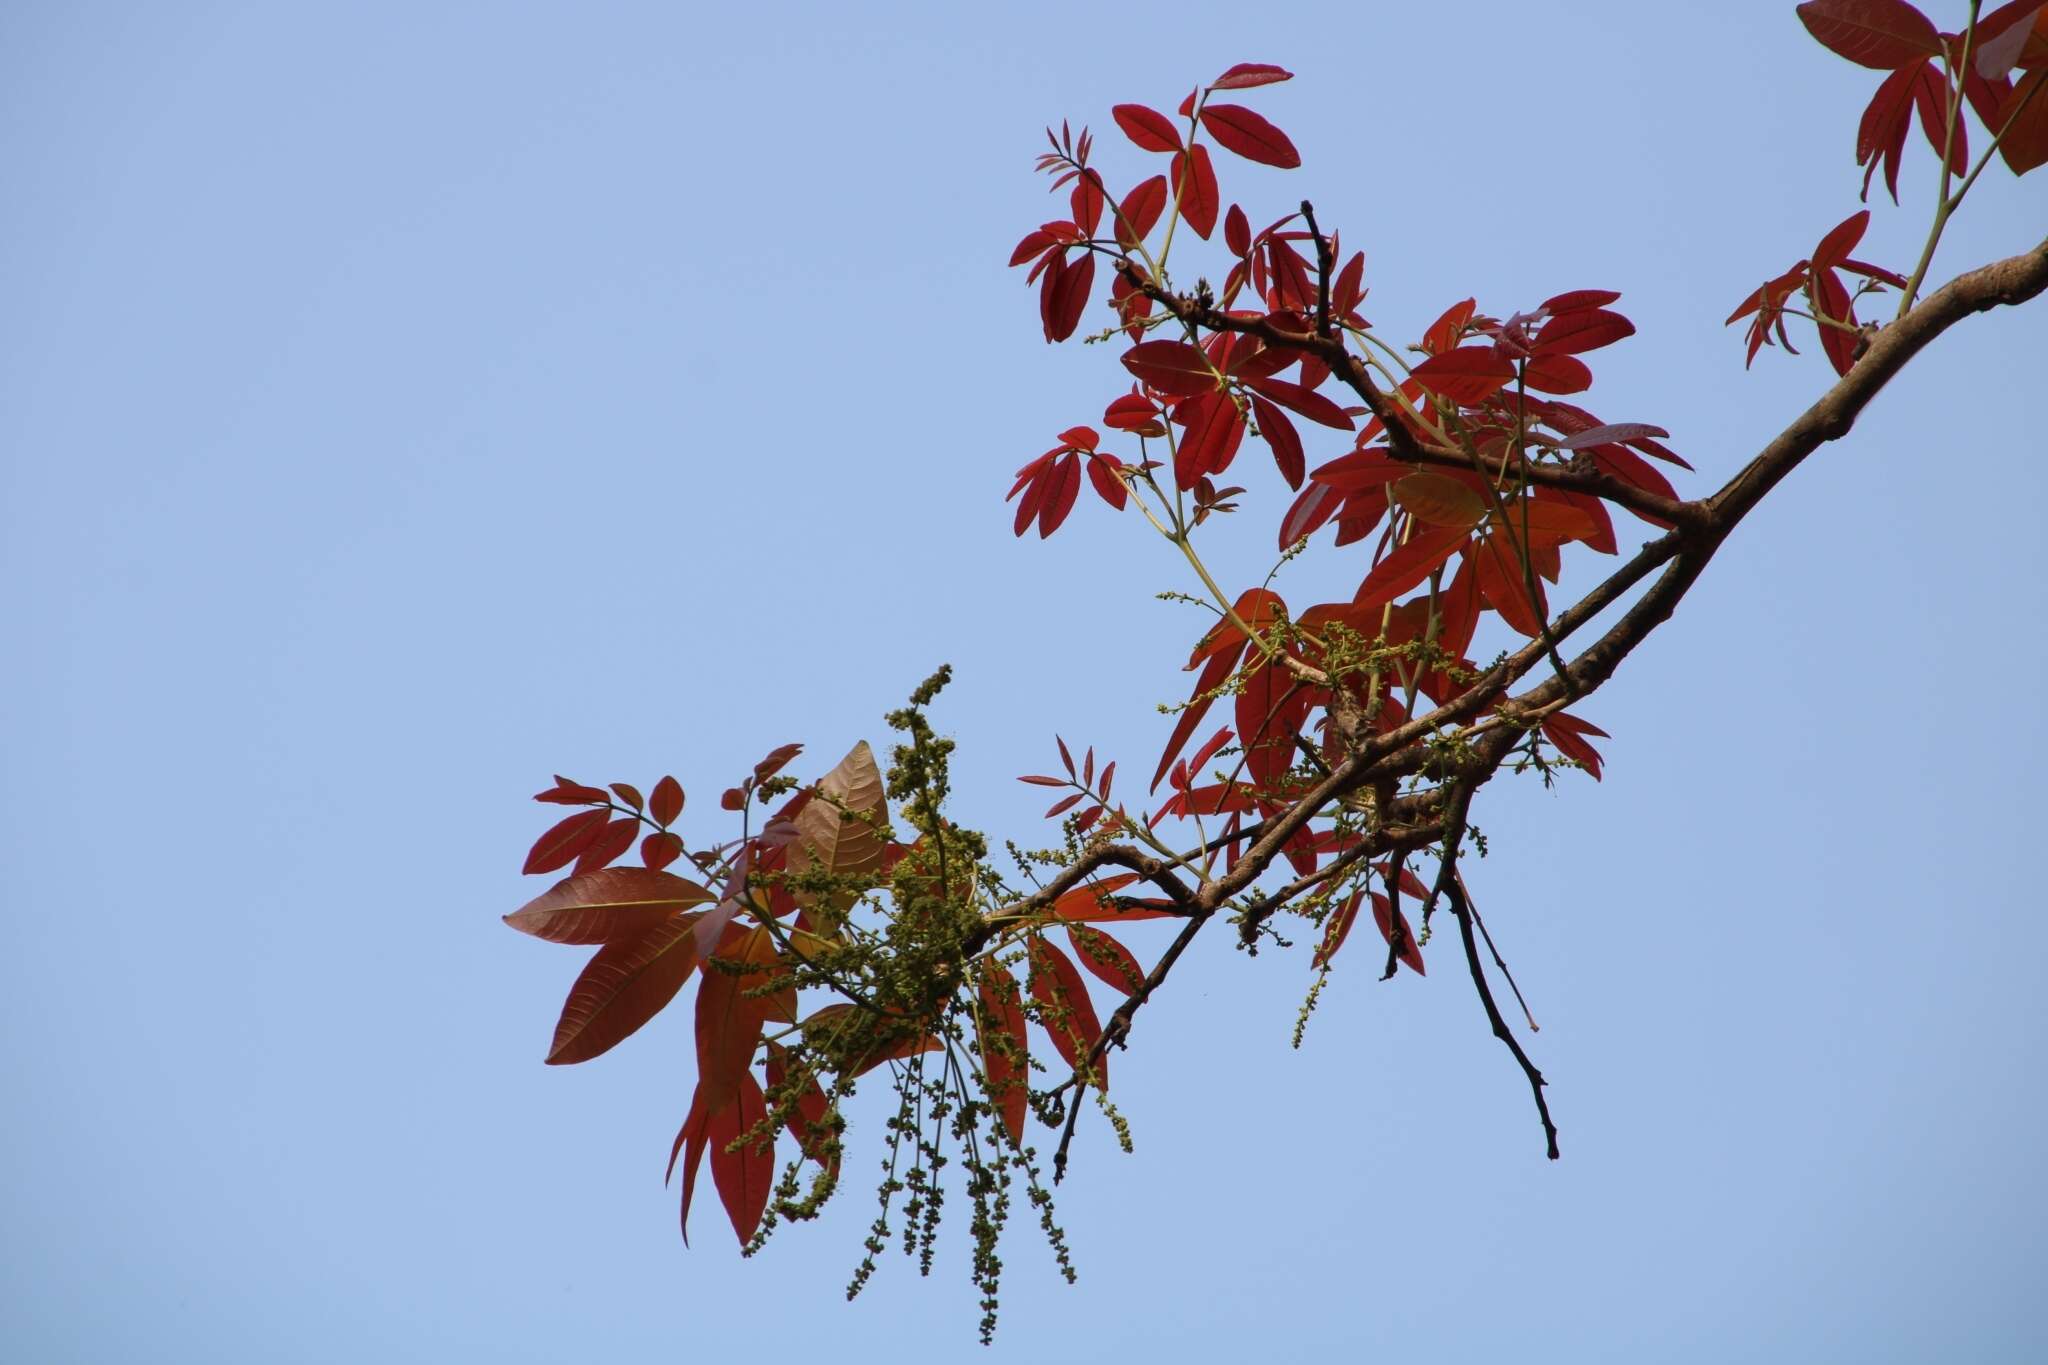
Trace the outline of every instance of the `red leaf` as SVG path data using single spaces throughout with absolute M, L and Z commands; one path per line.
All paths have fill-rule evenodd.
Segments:
M 1070 196 L 1070 205 L 1075 222 L 1087 236 L 1093 236 L 1099 224 L 1105 202 L 1105 191 L 1099 175 L 1091 169 L 1082 172 L 1075 181 Z
M 1133 920 L 1159 917 L 1160 912 L 1122 910 L 1110 903 L 1110 895 L 1140 880 L 1136 874 L 1120 873 L 1081 885 L 1064 893 L 1054 901 L 1050 913 L 1054 918 L 1070 922 L 1105 922 Z
M 1297 498 L 1283 517 L 1278 535 L 1278 548 L 1283 551 L 1320 528 L 1337 510 L 1343 499 L 1336 489 L 1325 483 L 1311 483 Z M 1276 448 L 1276 460 L 1280 454 Z
M 1419 584 L 1465 542 L 1469 533 L 1467 528 L 1418 525 L 1407 542 L 1381 561 L 1362 582 L 1354 598 L 1354 605 L 1361 607 L 1381 606 Z
M 836 1155 L 829 1162 L 824 1148 L 830 1134 L 825 1131 L 830 1108 L 814 1075 L 808 1077 L 796 1097 L 796 1109 L 787 1116 L 785 1127 L 805 1156 L 821 1165 L 837 1165 Z M 767 1050 L 766 1072 L 769 1090 L 784 1086 L 787 1080 L 786 1055 L 782 1047 L 771 1044 Z
M 1050 233 L 1041 228 L 1028 233 L 1015 248 L 1009 261 L 1011 268 L 1035 258 L 1058 243 L 1057 239 Z
M 1516 632 L 1533 639 L 1542 634 L 1546 606 L 1540 581 L 1536 585 L 1536 596 L 1532 599 L 1528 590 L 1528 580 L 1533 574 L 1526 573 L 1513 540 L 1497 531 L 1479 542 L 1474 564 L 1479 588 L 1487 601 Z
M 1259 114 L 1243 106 L 1210 104 L 1204 107 L 1200 115 L 1201 123 L 1221 147 L 1253 161 L 1285 169 L 1299 167 L 1300 155 L 1285 134 Z
M 772 1133 L 763 1141 L 752 1142 L 735 1152 L 727 1150 L 766 1119 L 764 1094 L 750 1071 L 742 1071 L 730 1101 L 719 1106 L 709 1117 L 707 1134 L 714 1185 L 743 1248 L 751 1241 L 763 1216 L 775 1176 Z
M 1537 356 L 1526 364 L 1523 371 L 1523 381 L 1529 388 L 1552 394 L 1566 394 L 1582 392 L 1591 387 L 1592 377 L 1589 367 L 1571 355 L 1544 354 Z
M 1250 88 L 1292 79 L 1292 73 L 1274 65 L 1258 63 L 1239 63 L 1231 67 L 1210 86 L 1210 90 Z
M 1172 167 L 1173 177 L 1180 190 L 1180 215 L 1201 238 L 1208 239 L 1215 225 L 1220 201 L 1220 195 L 1214 170 L 1206 146 L 1195 144 L 1189 153 L 1176 156 Z
M 1321 940 L 1312 958 L 1312 966 L 1319 969 L 1327 966 L 1341 948 L 1348 936 L 1364 893 L 1355 890 L 1326 920 Z
M 1039 518 L 1039 533 L 1042 539 L 1048 537 L 1064 520 L 1075 504 L 1080 484 L 1079 456 L 1070 454 L 1055 465 L 1047 476 L 1052 482 L 1047 492 Z
M 1277 466 L 1290 488 L 1299 489 L 1305 474 L 1305 455 L 1299 435 L 1285 415 L 1271 402 L 1262 397 L 1254 397 L 1251 401 L 1259 432 L 1271 448 Z M 1283 535 L 1283 547 L 1294 542 Z
M 1063 341 L 1072 335 L 1076 329 L 1092 288 L 1095 266 L 1093 254 L 1081 256 L 1077 261 L 1063 263 L 1063 268 L 1048 272 L 1043 302 L 1047 342 Z
M 766 931 L 729 925 L 713 956 L 725 961 L 750 964 L 757 970 L 742 973 L 707 967 L 695 1001 L 695 1041 L 700 1086 L 716 1101 L 723 1104 L 749 1065 L 763 1024 L 774 1007 L 766 998 L 744 994 L 762 984 L 760 973 L 773 963 L 775 948 Z
M 581 852 L 573 870 L 573 874 L 586 874 L 604 868 L 632 847 L 638 835 L 639 821 L 637 817 L 626 817 L 609 822 Z
M 1532 343 L 1535 352 L 1551 354 L 1576 354 L 1606 346 L 1633 334 L 1636 330 L 1633 324 L 1621 315 L 1601 309 L 1584 309 L 1558 314 L 1543 326 Z
M 1866 230 L 1870 215 L 1866 209 L 1853 214 L 1828 232 L 1816 247 L 1811 258 L 1811 265 L 1818 270 L 1837 266 L 1860 241 Z
M 1269 661 L 1252 670 L 1236 700 L 1236 724 L 1243 743 L 1246 769 L 1260 786 L 1270 788 L 1278 785 L 1294 763 L 1295 736 L 1306 717 L 1312 700 L 1306 688 L 1299 685 L 1280 663 Z
M 591 959 L 572 987 L 559 1020 L 546 1062 L 551 1065 L 574 1064 L 598 1056 L 635 1032 L 670 1002 L 696 967 L 695 927 L 703 912 L 672 913 L 661 922 L 635 936 L 604 944 Z
M 1100 1035 L 1100 1026 L 1090 998 L 1074 964 L 1063 952 L 1039 936 L 1030 938 L 1029 990 L 1044 1014 L 1042 1021 L 1057 1050 L 1070 1067 L 1078 1070 Z M 1107 1055 L 1096 1059 L 1095 1072 L 1103 1090 L 1107 1088 Z
M 1166 176 L 1156 175 L 1138 184 L 1127 194 L 1119 207 L 1116 234 L 1117 241 L 1127 250 L 1132 250 L 1149 235 L 1167 205 L 1169 191 Z
M 1120 510 L 1126 505 L 1127 489 L 1117 472 L 1118 462 L 1105 456 L 1095 455 L 1087 459 L 1087 471 L 1092 485 L 1100 497 L 1111 506 Z
M 1939 36 L 1933 24 L 1918 10 L 1903 0 L 1808 0 L 1796 7 L 1799 17 L 1818 42 L 1851 61 L 1873 69 L 1890 70 L 1943 54 Z
M 670 826 L 680 814 L 685 805 L 685 794 L 679 783 L 671 776 L 664 776 L 652 790 L 649 802 L 649 813 L 659 826 Z
M 538 802 L 569 805 L 592 804 L 607 804 L 609 798 L 603 789 L 570 782 L 567 778 L 556 776 L 557 787 L 536 794 L 533 799 Z
M 532 847 L 522 869 L 524 874 L 538 874 L 556 870 L 569 864 L 599 835 L 609 821 L 609 809 L 594 809 L 580 812 L 565 818 L 541 835 Z
M 1225 239 L 1227 248 L 1233 255 L 1242 258 L 1251 251 L 1251 236 L 1248 221 L 1242 209 L 1233 202 L 1225 217 Z
M 1186 397 L 1213 391 L 1218 379 L 1205 353 L 1184 342 L 1163 339 L 1143 342 L 1133 347 L 1122 356 L 1122 363 L 1131 373 L 1158 392 L 1173 397 Z
M 1127 996 L 1134 993 L 1146 979 L 1145 973 L 1135 957 L 1126 947 L 1105 933 L 1084 924 L 1070 924 L 1068 930 L 1069 939 L 1079 964 L 1114 989 Z
M 1353 421 L 1336 402 L 1308 388 L 1276 379 L 1260 378 L 1247 380 L 1247 385 L 1256 392 L 1320 424 L 1348 432 L 1353 429 Z
M 1014 1144 L 1022 1144 L 1028 1109 L 1028 1041 L 1019 988 L 1009 973 L 983 963 L 978 968 L 981 1009 L 976 1013 L 977 1031 L 989 1101 L 995 1105 Z
M 1476 309 L 1476 299 L 1468 298 L 1449 308 L 1426 329 L 1422 342 L 1423 351 L 1432 356 L 1452 350 L 1459 342 Z
M 641 843 L 641 856 L 646 869 L 659 870 L 673 863 L 685 851 L 681 839 L 673 833 L 664 831 L 648 835 Z
M 1173 123 L 1165 116 L 1150 108 L 1139 104 L 1119 104 L 1112 109 L 1113 116 L 1118 125 L 1140 149 L 1152 152 L 1178 152 L 1181 146 L 1179 134 Z
M 650 869 L 615 868 L 568 878 L 503 919 L 510 927 L 550 942 L 569 944 L 599 944 L 637 937 L 667 922 L 676 912 L 714 900 L 712 892 L 694 882 Z
M 1618 300 L 1621 296 L 1618 291 L 1604 290 L 1575 290 L 1560 294 L 1545 301 L 1541 306 L 1541 311 L 1554 315 L 1582 309 L 1601 308 Z
M 620 801 L 637 812 L 644 808 L 644 799 L 638 789 L 629 783 L 611 783 L 611 790 L 619 797 Z
M 1400 914 L 1399 921 L 1402 933 L 1402 945 L 1398 953 L 1398 962 L 1419 974 L 1426 975 L 1426 970 L 1405 911 Z M 1392 906 L 1387 897 L 1373 892 L 1371 899 L 1375 922 L 1385 941 L 1392 942 Z
M 1176 485 L 1183 490 L 1193 488 L 1202 477 L 1222 472 L 1232 462 L 1242 440 L 1245 429 L 1244 419 L 1237 405 L 1227 393 L 1211 393 L 1188 401 L 1195 406 L 1185 435 L 1176 450 L 1174 464 Z
M 1121 395 L 1109 404 L 1104 417 L 1105 424 L 1112 428 L 1150 437 L 1164 437 L 1165 427 L 1158 406 L 1140 393 Z
M 763 782 L 772 777 L 802 752 L 803 747 L 802 743 L 789 743 L 777 747 L 756 764 L 753 770 L 753 778 L 757 783 Z
M 1197 682 L 1190 704 L 1182 711 L 1163 752 L 1149 789 L 1155 791 L 1181 749 L 1214 702 L 1213 692 L 1230 676 L 1244 647 L 1244 642 L 1240 639 L 1235 648 L 1217 653 L 1209 657 Z
M 1491 346 L 1454 349 L 1429 357 L 1413 370 L 1411 378 L 1426 389 L 1460 404 L 1469 405 L 1481 402 L 1514 378 L 1514 368 L 1506 358 L 1497 354 Z

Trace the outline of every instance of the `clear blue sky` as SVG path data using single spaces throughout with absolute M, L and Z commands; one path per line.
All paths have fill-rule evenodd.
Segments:
M 1009 537 L 1008 476 L 1119 388 L 1112 354 L 1045 344 L 1009 248 L 1049 210 L 1029 164 L 1048 119 L 1108 126 L 1112 102 L 1162 105 L 1236 60 L 1279 61 L 1300 78 L 1252 98 L 1301 146 L 1307 168 L 1285 176 L 1224 158 L 1225 192 L 1268 221 L 1304 193 L 1368 255 L 1369 316 L 1403 338 L 1469 292 L 1500 313 L 1572 287 L 1619 288 L 1641 334 L 1595 357 L 1603 416 L 1660 422 L 1714 485 L 1824 384 L 1824 363 L 1769 354 L 1746 376 L 1727 310 L 1857 205 L 1852 135 L 1874 76 L 1824 53 L 1779 2 L 1730 6 L 1308 5 L 1254 21 L 1245 7 L 11 5 L 0 22 L 0 613 L 11 648 L 0 756 L 5 913 L 0 1335 L 20 1361 L 527 1361 L 976 1357 L 959 1227 L 930 1285 L 893 1259 L 858 1304 L 838 1300 L 869 1216 L 864 1146 L 835 1215 L 742 1263 L 708 1206 L 686 1252 L 660 1170 L 691 1083 L 684 1017 L 578 1069 L 539 1061 L 579 957 L 506 931 L 546 777 L 684 781 L 698 839 L 716 833 L 715 792 L 777 742 L 834 758 L 942 659 L 959 670 L 937 720 L 961 739 L 962 817 L 1032 839 L 1054 730 L 1150 771 L 1194 619 L 1150 595 L 1187 586 L 1160 544 L 1090 501 L 1049 545 Z M 1141 1022 L 1118 1083 L 1140 1150 L 1127 1159 L 1091 1124 L 1061 1203 L 1083 1278 L 1069 1290 L 1020 1222 L 995 1360 L 2023 1360 L 2047 1356 L 2041 894 L 2040 386 L 2048 307 L 1962 325 L 1753 518 L 1677 616 L 1585 713 L 1613 732 L 1606 783 L 1496 784 L 1477 813 L 1493 847 L 1473 882 L 1534 1007 L 1566 1157 L 1546 1163 L 1524 1086 L 1440 944 L 1432 976 L 1379 985 L 1363 960 L 1335 977 L 1300 1053 L 1287 1049 L 1306 960 L 1204 942 Z M 2039 240 L 2048 186 L 1994 169 L 1952 231 L 1935 276 Z M 1931 157 L 1918 147 L 1859 255 L 1908 265 L 1928 214 Z M 1279 485 L 1253 460 L 1254 501 L 1225 569 L 1263 572 Z M 1301 567 L 1290 592 L 1357 578 L 1348 562 Z M 1111 130 L 1102 157 L 1119 181 L 1139 164 Z

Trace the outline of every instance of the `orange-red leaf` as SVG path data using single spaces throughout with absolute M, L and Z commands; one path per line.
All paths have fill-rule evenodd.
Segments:
M 609 865 L 633 846 L 641 823 L 637 817 L 624 817 L 610 822 L 587 844 L 579 855 L 573 872 L 579 875 L 597 871 Z
M 692 881 L 663 872 L 627 866 L 569 877 L 505 918 L 508 926 L 550 942 L 569 944 L 599 944 L 637 937 L 667 922 L 676 912 L 714 900 L 712 892 Z
M 569 864 L 597 837 L 609 821 L 610 810 L 601 808 L 579 812 L 562 820 L 541 835 L 530 850 L 522 870 L 526 874 L 538 874 L 557 870 Z
M 674 776 L 665 776 L 657 782 L 650 795 L 648 812 L 659 826 L 667 827 L 672 824 L 680 814 L 684 806 L 686 796 Z
M 694 929 L 701 912 L 671 914 L 666 920 L 634 937 L 606 943 L 592 958 L 570 990 L 546 1062 L 551 1065 L 574 1064 L 598 1056 L 635 1032 L 673 999 L 697 964 Z
M 1025 1018 L 1016 981 L 1006 972 L 983 964 L 977 969 L 981 1007 L 976 1016 L 979 1042 L 990 1102 L 995 1105 L 1013 1142 L 1021 1145 L 1028 1111 L 1028 1044 Z
M 1468 534 L 1467 528 L 1418 525 L 1407 542 L 1379 563 L 1361 584 L 1354 598 L 1354 606 L 1366 607 L 1382 605 L 1421 583 L 1464 542 Z
M 1100 1025 L 1087 991 L 1074 964 L 1061 950 L 1036 935 L 1030 939 L 1030 993 L 1043 1012 L 1042 1022 L 1059 1053 L 1071 1068 L 1079 1068 L 1100 1036 Z M 1107 1087 L 1107 1055 L 1096 1059 L 1095 1074 L 1105 1091 Z
M 1069 924 L 1068 936 L 1080 965 L 1114 989 L 1126 995 L 1132 994 L 1145 982 L 1145 973 L 1135 957 L 1126 947 L 1104 932 L 1084 924 Z

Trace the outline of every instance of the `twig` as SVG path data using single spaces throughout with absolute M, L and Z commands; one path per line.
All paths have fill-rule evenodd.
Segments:
M 1441 879 L 1446 897 L 1459 925 L 1461 939 L 1469 970 L 1495 1036 L 1507 1046 L 1523 1070 L 1528 1081 L 1545 1134 L 1549 1160 L 1560 1158 L 1556 1127 L 1552 1120 L 1544 1093 L 1545 1081 L 1503 1019 L 1489 987 L 1479 958 L 1472 925 L 1472 913 L 1460 879 L 1454 873 L 1449 879 Z

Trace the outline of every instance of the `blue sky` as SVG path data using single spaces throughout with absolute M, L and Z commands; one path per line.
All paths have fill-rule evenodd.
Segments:
M 1282 62 L 1298 80 L 1252 97 L 1302 148 L 1298 173 L 1220 159 L 1225 194 L 1267 222 L 1304 194 L 1367 255 L 1368 315 L 1402 338 L 1469 293 L 1503 314 L 1570 287 L 1618 288 L 1640 334 L 1596 356 L 1595 411 L 1665 425 L 1711 488 L 1824 386 L 1824 362 L 1769 353 L 1746 375 L 1727 310 L 1856 207 L 1855 120 L 1876 77 L 1820 50 L 1782 4 L 1540 6 L 1302 5 L 1254 22 L 1245 7 L 13 6 L 1 21 L 0 617 L 14 646 L 0 785 L 7 910 L 0 1335 L 32 1361 L 634 1360 L 833 1350 L 843 1360 L 967 1358 L 976 1314 L 956 1234 L 929 1285 L 892 1260 L 858 1304 L 839 1302 L 869 1216 L 862 1147 L 834 1214 L 742 1263 L 716 1223 L 685 1252 L 659 1171 L 690 1086 L 686 1018 L 668 1018 L 586 1067 L 539 1064 L 577 955 L 506 931 L 547 775 L 685 783 L 693 838 L 717 836 L 715 792 L 787 739 L 829 764 L 941 660 L 958 671 L 935 719 L 960 740 L 961 817 L 1032 841 L 1055 730 L 1149 772 L 1197 621 L 1151 595 L 1189 585 L 1159 542 L 1089 501 L 1049 544 L 1009 536 L 1009 474 L 1121 387 L 1112 354 L 1045 344 L 1009 247 L 1049 211 L 1030 164 L 1047 120 L 1095 124 L 1112 182 L 1137 175 L 1107 107 L 1173 101 L 1236 60 Z M 2031 512 L 2046 309 L 1963 324 L 1752 518 L 1676 617 L 1583 713 L 1613 732 L 1606 782 L 1496 783 L 1476 813 L 1492 847 L 1472 882 L 1536 1012 L 1565 1159 L 1546 1163 L 1524 1087 L 1454 969 L 1380 985 L 1361 961 L 1332 980 L 1301 1052 L 1287 1048 L 1307 963 L 1204 941 L 1141 1020 L 1118 1084 L 1138 1155 L 1086 1127 L 1060 1207 L 1083 1277 L 1066 1288 L 1023 1222 L 1012 1231 L 999 1359 L 1301 1360 L 1335 1351 L 1464 1360 L 2039 1359 L 2045 1128 L 2038 858 L 2043 537 Z M 1934 278 L 2038 241 L 2048 185 L 1991 170 L 1950 232 Z M 1908 147 L 1903 210 L 1880 206 L 1861 256 L 1910 265 L 1934 196 L 1925 149 Z M 1214 552 L 1227 576 L 1262 575 L 1282 490 L 1255 462 L 1251 507 Z M 1281 586 L 1308 595 L 1359 573 L 1324 545 Z

